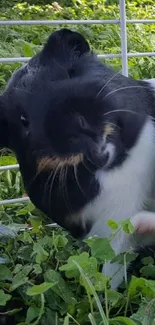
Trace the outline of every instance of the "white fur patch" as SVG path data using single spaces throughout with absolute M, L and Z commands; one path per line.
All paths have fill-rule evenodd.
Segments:
M 94 235 L 97 235 L 101 237 L 109 237 L 111 230 L 106 224 L 108 219 L 113 219 L 117 222 L 124 219 L 133 217 L 141 212 L 141 217 L 136 216 L 132 220 L 137 230 L 139 229 L 139 233 L 144 232 L 150 232 L 151 227 L 155 229 L 155 214 L 150 215 L 147 212 L 142 215 L 143 210 L 147 209 L 146 205 L 149 200 L 155 197 L 154 195 L 155 191 L 155 128 L 152 121 L 149 117 L 142 130 L 138 140 L 134 147 L 130 151 L 128 157 L 122 165 L 109 171 L 100 170 L 96 172 L 96 177 L 100 183 L 101 191 L 98 197 L 83 209 L 81 216 L 84 223 L 87 219 L 91 219 L 94 223 L 87 237 Z M 135 248 L 141 245 L 152 243 L 153 238 L 148 234 L 142 237 L 130 235 L 120 232 L 112 242 L 112 246 L 116 253 L 117 254 L 124 251 L 127 251 L 131 248 Z M 124 269 L 122 268 L 112 280 L 112 288 L 116 288 L 123 279 Z M 117 272 L 120 266 L 114 264 L 106 263 L 106 272 L 108 276 L 113 276 L 115 272 Z
M 83 221 L 89 218 L 94 221 L 94 225 L 91 230 L 90 235 L 96 234 L 100 236 L 108 236 L 106 222 L 110 218 L 114 218 L 116 222 L 133 216 L 138 212 L 144 210 L 144 205 L 151 195 L 155 171 L 155 142 L 154 131 L 155 133 L 154 125 L 150 119 L 148 119 L 135 146 L 131 150 L 128 157 L 122 165 L 113 169 L 108 171 L 102 170 L 97 170 L 96 177 L 100 183 L 101 191 L 100 195 L 88 205 L 87 205 L 83 211 L 82 216 Z

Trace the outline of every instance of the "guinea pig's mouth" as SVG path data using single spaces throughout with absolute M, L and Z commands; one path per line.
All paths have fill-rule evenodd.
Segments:
M 98 169 L 105 168 L 105 169 L 109 168 L 114 161 L 115 157 L 115 147 L 112 143 L 108 142 L 110 143 L 103 144 L 100 146 L 100 150 L 97 152 L 93 150 L 89 150 L 91 151 L 86 156 L 82 153 L 77 154 L 75 155 L 71 155 L 67 157 L 51 156 L 46 156 L 41 158 L 37 160 L 37 168 L 39 173 L 44 170 L 48 171 L 51 170 L 60 169 L 64 167 L 75 167 L 84 162 L 85 158 L 87 160 Z
M 81 152 L 81 154 L 73 155 L 66 157 L 62 158 L 58 157 L 51 157 L 49 156 L 43 157 L 37 160 L 37 166 L 38 172 L 40 172 L 44 170 L 51 170 L 60 169 L 63 167 L 76 166 L 83 162 L 84 161 L 84 156 Z M 96 155 L 92 155 L 92 151 L 89 160 L 89 157 L 85 157 L 87 159 L 94 165 L 100 169 L 103 168 L 107 169 L 108 168 L 113 164 L 116 154 L 115 156 L 115 146 L 111 143 L 110 142 L 103 145 L 100 149 L 100 151 L 96 157 Z

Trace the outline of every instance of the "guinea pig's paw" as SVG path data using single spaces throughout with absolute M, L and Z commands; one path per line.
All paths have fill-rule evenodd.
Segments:
M 138 234 L 142 234 L 147 233 L 155 234 L 155 213 L 153 212 L 145 211 L 141 211 L 131 218 L 131 223 L 133 224 L 135 232 Z

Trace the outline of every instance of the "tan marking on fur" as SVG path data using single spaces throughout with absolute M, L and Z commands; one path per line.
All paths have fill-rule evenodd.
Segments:
M 107 124 L 104 129 L 104 134 L 106 137 L 110 135 L 114 132 L 114 128 L 109 124 Z
M 44 170 L 55 169 L 56 167 L 61 168 L 65 166 L 76 166 L 81 162 L 83 161 L 83 154 L 79 154 L 77 155 L 64 158 L 56 157 L 49 157 L 41 158 L 38 162 L 38 171 L 42 171 L 44 168 Z

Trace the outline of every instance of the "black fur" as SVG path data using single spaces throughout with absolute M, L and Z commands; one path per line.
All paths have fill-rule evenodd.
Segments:
M 14 73 L 1 99 L 0 143 L 1 147 L 6 146 L 13 149 L 18 159 L 25 186 L 32 201 L 35 205 L 61 226 L 67 229 L 76 237 L 81 237 L 88 233 L 92 225 L 91 217 L 85 224 L 79 219 L 78 214 L 86 204 L 91 202 L 98 195 L 100 188 L 95 176 L 95 171 L 101 167 L 112 168 L 121 163 L 126 159 L 129 149 L 133 146 L 148 115 L 152 113 L 155 102 L 152 92 L 147 83 L 133 80 L 116 73 L 110 68 L 98 60 L 95 54 L 90 51 L 87 41 L 79 34 L 66 29 L 63 29 L 52 34 L 41 52 L 31 59 L 27 65 Z M 54 171 L 44 170 L 37 175 L 37 162 L 40 158 L 57 156 L 61 159 L 83 153 L 84 159 L 77 167 L 77 176 L 80 186 L 78 186 L 73 165 L 62 171 L 63 177 L 59 170 L 52 182 Z M 108 157 L 105 153 L 105 146 L 103 142 L 104 128 L 107 122 L 115 124 L 114 134 L 109 135 L 109 139 L 116 145 L 116 154 L 110 165 L 106 166 Z M 62 176 L 63 181 L 59 182 Z

